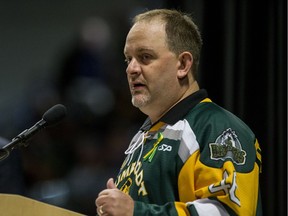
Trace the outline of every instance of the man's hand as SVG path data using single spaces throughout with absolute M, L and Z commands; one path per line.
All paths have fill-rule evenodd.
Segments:
M 134 202 L 132 198 L 128 195 L 118 189 L 115 184 L 113 179 L 111 177 L 107 182 L 107 189 L 104 190 L 99 193 L 98 197 L 95 202 L 97 209 L 97 213 L 101 216 L 129 216 L 133 216 L 134 206 Z

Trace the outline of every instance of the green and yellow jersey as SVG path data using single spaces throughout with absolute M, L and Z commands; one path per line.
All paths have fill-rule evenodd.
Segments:
M 126 151 L 127 156 L 116 179 L 116 184 L 119 189 L 128 194 L 135 200 L 134 215 L 236 215 L 262 215 L 259 187 L 259 175 L 261 167 L 261 152 L 257 139 L 249 127 L 233 114 L 215 104 L 208 98 L 205 90 L 199 90 L 176 105 L 156 123 L 152 125 L 148 118 L 133 139 Z

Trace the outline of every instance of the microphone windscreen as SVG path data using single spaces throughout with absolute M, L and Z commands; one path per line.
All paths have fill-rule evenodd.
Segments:
M 42 118 L 46 121 L 45 126 L 50 126 L 56 124 L 66 117 L 67 113 L 66 107 L 65 106 L 61 104 L 57 104 L 48 110 L 44 113 Z

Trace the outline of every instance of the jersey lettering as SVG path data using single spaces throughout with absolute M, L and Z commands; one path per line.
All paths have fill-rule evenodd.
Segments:
M 237 198 L 236 193 L 237 186 L 236 179 L 236 174 L 235 170 L 233 173 L 233 177 L 232 184 L 226 182 L 226 180 L 228 177 L 228 172 L 225 170 L 223 174 L 223 179 L 220 183 L 220 185 L 218 184 L 214 184 L 209 186 L 209 190 L 211 193 L 215 193 L 223 191 L 225 194 L 229 194 L 229 198 L 235 203 L 239 206 L 241 206 L 240 200 Z

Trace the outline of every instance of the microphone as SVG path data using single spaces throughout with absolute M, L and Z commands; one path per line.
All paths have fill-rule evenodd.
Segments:
M 28 146 L 27 141 L 28 140 L 34 135 L 43 129 L 57 124 L 67 115 L 67 111 L 65 106 L 61 104 L 56 104 L 58 105 L 55 105 L 44 113 L 41 120 L 39 121 L 34 125 L 30 128 L 25 130 L 18 135 L 14 138 L 13 138 L 11 142 L 7 144 L 0 149 L 0 160 L 2 160 L 8 157 L 11 151 L 15 148 L 19 146 L 23 146 L 27 147 Z

